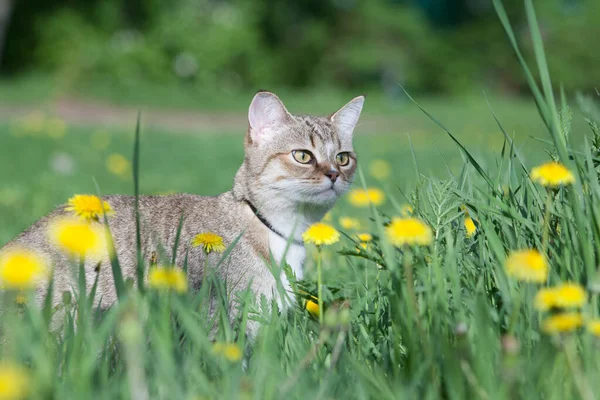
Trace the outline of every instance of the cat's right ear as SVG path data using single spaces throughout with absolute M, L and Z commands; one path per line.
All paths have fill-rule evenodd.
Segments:
M 250 105 L 248 114 L 249 128 L 249 136 L 251 143 L 255 143 L 259 144 L 265 140 L 270 138 L 276 129 L 273 128 L 286 122 L 291 116 L 279 98 L 273 93 L 266 91 L 260 91 L 254 97 Z

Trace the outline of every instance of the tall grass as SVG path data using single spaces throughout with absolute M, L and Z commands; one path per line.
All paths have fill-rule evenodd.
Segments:
M 520 55 L 515 37 L 500 0 L 493 2 L 527 76 L 554 149 L 549 157 L 560 161 L 576 174 L 576 184 L 556 190 L 548 190 L 531 182 L 527 155 L 520 153 L 498 119 L 498 128 L 506 140 L 493 173 L 487 171 L 443 125 L 430 116 L 456 143 L 466 160 L 461 171 L 445 180 L 420 176 L 407 195 L 416 215 L 433 229 L 434 240 L 430 246 L 396 249 L 386 240 L 385 229 L 391 218 L 372 207 L 369 229 L 375 238 L 367 248 L 358 250 L 352 234 L 343 237 L 341 248 L 323 249 L 325 315 L 321 324 L 304 309 L 302 297 L 317 293 L 315 280 L 297 281 L 299 304 L 286 313 L 270 312 L 265 299 L 254 299 L 248 290 L 233 294 L 215 274 L 208 274 L 199 293 L 169 294 L 144 289 L 141 278 L 139 290 L 122 280 L 118 259 L 111 264 L 120 299 L 114 307 L 102 313 L 93 306 L 94 293 L 80 292 L 76 299 L 64 294 L 60 309 L 66 310 L 61 330 L 51 329 L 51 314 L 57 312 L 48 301 L 43 309 L 15 304 L 15 293 L 4 292 L 0 328 L 2 333 L 1 358 L 26 366 L 30 398 L 148 398 L 189 399 L 371 398 L 528 399 L 596 398 L 600 392 L 598 338 L 584 329 L 560 334 L 542 333 L 543 315 L 534 309 L 533 299 L 539 287 L 567 281 L 579 282 L 587 288 L 590 296 L 582 312 L 588 320 L 598 316 L 600 219 L 600 186 L 598 179 L 600 133 L 592 102 L 585 103 L 592 136 L 578 152 L 570 147 L 570 125 L 564 100 L 559 108 L 554 97 L 532 1 L 525 1 L 542 89 Z M 511 251 L 533 247 L 544 252 L 552 269 L 546 285 L 519 283 L 507 275 L 504 264 Z M 214 350 L 213 341 L 232 343 L 245 351 L 243 361 Z M 262 327 L 254 339 L 247 342 L 244 332 L 249 319 L 258 320 Z M 467 237 L 463 223 L 466 211 L 475 220 L 477 232 Z M 139 138 L 136 134 L 134 178 L 137 196 Z M 233 319 L 228 308 L 229 296 L 237 296 L 239 307 Z M 140 256 L 139 278 L 147 271 Z M 216 296 L 214 316 L 207 312 Z M 390 191 L 387 195 L 399 198 L 400 192 Z M 403 212 L 394 198 L 398 216 Z

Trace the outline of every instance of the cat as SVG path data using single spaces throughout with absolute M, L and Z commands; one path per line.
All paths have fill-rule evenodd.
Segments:
M 203 232 L 212 232 L 222 237 L 225 245 L 229 246 L 241 235 L 240 239 L 216 273 L 228 283 L 230 290 L 251 288 L 255 295 L 273 299 L 283 308 L 294 301 L 286 275 L 282 272 L 279 281 L 267 265 L 272 256 L 278 264 L 284 259 L 297 278 L 302 280 L 305 255 L 302 233 L 312 224 L 321 220 L 338 198 L 348 191 L 358 164 L 353 148 L 353 132 L 363 108 L 364 96 L 356 97 L 336 112 L 326 117 L 290 114 L 276 94 L 261 90 L 253 97 L 248 114 L 249 127 L 245 136 L 245 158 L 235 177 L 232 190 L 214 197 L 183 194 L 156 196 L 140 196 L 139 205 L 141 228 L 142 254 L 148 266 L 159 250 L 171 252 L 175 244 L 180 218 L 184 215 L 175 265 L 181 267 L 187 254 L 189 287 L 196 291 L 201 286 L 205 265 L 216 265 L 222 254 L 215 252 L 206 255 L 202 248 L 189 246 L 193 236 Z M 53 219 L 69 214 L 63 205 L 38 221 L 5 246 L 2 250 L 18 247 L 34 250 L 49 259 L 54 268 L 53 304 L 58 304 L 64 292 L 71 291 L 77 286 L 68 258 L 47 238 L 46 230 Z M 125 278 L 135 279 L 137 253 L 134 196 L 109 195 L 102 197 L 115 212 L 108 219 L 118 258 Z M 118 300 L 107 254 L 99 259 L 85 259 L 86 283 L 89 292 L 99 273 L 96 300 L 102 309 L 109 307 Z M 47 292 L 47 282 L 42 282 L 36 290 L 37 301 L 41 304 Z M 283 283 L 284 290 L 278 290 L 278 281 Z

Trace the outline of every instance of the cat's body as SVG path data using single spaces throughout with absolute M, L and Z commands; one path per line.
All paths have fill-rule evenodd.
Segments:
M 243 290 L 250 287 L 257 296 L 275 297 L 279 304 L 284 304 L 294 297 L 282 296 L 277 286 L 277 279 L 266 264 L 272 256 L 279 264 L 284 257 L 298 278 L 302 278 L 305 253 L 301 235 L 309 225 L 318 221 L 348 189 L 357 165 L 352 146 L 352 133 L 361 111 L 364 98 L 359 96 L 329 117 L 292 116 L 273 93 L 259 91 L 249 109 L 249 128 L 245 142 L 245 159 L 235 178 L 233 190 L 214 197 L 181 194 L 166 196 L 142 196 L 139 203 L 142 239 L 142 252 L 147 266 L 161 253 L 171 259 L 179 222 L 182 215 L 184 219 L 175 264 L 181 268 L 187 253 L 188 263 L 188 279 L 192 290 L 201 286 L 206 260 L 202 247 L 191 247 L 191 239 L 199 233 L 212 232 L 223 237 L 224 244 L 228 246 L 242 235 L 228 258 L 219 267 L 217 273 L 226 280 L 229 290 Z M 63 292 L 72 290 L 76 285 L 68 259 L 47 237 L 47 225 L 55 218 L 68 213 L 61 205 L 51 214 L 41 219 L 2 249 L 17 247 L 35 250 L 49 259 L 54 267 L 55 285 L 54 303 L 58 302 Z M 136 227 L 133 197 L 114 195 L 104 197 L 114 211 L 109 220 L 118 258 L 126 278 L 136 279 Z M 109 261 L 106 253 L 102 258 L 86 260 L 86 275 L 88 290 L 92 287 L 96 274 L 100 274 L 96 301 L 106 308 L 117 300 Z M 215 266 L 222 255 L 214 252 L 208 255 L 208 265 Z M 47 283 L 42 281 L 37 291 L 39 302 L 45 296 Z M 285 291 L 290 291 L 286 277 L 282 273 L 281 278 Z M 101 260 L 99 272 L 96 267 Z

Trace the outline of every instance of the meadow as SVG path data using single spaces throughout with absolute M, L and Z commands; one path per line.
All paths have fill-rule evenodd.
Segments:
M 392 116 L 395 124 L 358 126 L 355 144 L 361 164 L 352 193 L 341 201 L 324 221 L 342 233 L 335 244 L 318 247 L 308 243 L 307 279 L 294 285 L 299 304 L 287 313 L 269 312 L 270 305 L 246 292 L 239 294 L 239 315 L 231 325 L 222 305 L 211 322 L 205 313 L 210 291 L 223 299 L 229 296 L 227 284 L 210 275 L 199 293 L 133 288 L 123 281 L 120 302 L 103 315 L 93 309 L 90 294 L 73 298 L 65 295 L 61 307 L 68 311 L 62 332 L 49 331 L 52 307 L 30 308 L 31 292 L 8 289 L 2 294 L 0 398 L 264 399 L 421 398 L 542 399 L 597 398 L 600 324 L 598 319 L 600 214 L 598 172 L 600 142 L 597 113 L 553 92 L 532 3 L 526 2 L 540 83 L 531 78 L 533 101 L 491 98 L 489 108 L 483 95 L 461 102 L 423 101 L 424 112 L 408 101 L 400 113 L 382 106 L 371 113 Z M 5 242 L 49 210 L 78 193 L 134 193 L 134 128 L 70 125 L 41 110 L 1 127 L 0 167 L 0 242 Z M 176 132 L 142 127 L 139 144 L 139 186 L 141 194 L 183 192 L 213 195 L 228 190 L 243 156 L 242 132 Z M 291 111 L 327 112 L 331 104 L 311 104 L 308 98 L 291 106 Z M 248 318 L 262 322 L 257 338 L 249 342 L 243 334 Z M 356 201 L 356 190 L 379 189 L 385 194 L 362 203 Z M 512 34 L 499 2 L 495 2 L 510 39 Z M 317 285 L 317 259 L 322 266 L 323 286 Z M 561 162 L 548 169 L 534 169 L 549 160 Z M 213 323 L 219 327 L 215 338 L 208 339 Z M 360 240 L 359 235 L 369 232 L 370 240 Z M 118 259 L 111 268 L 119 276 Z M 322 301 L 322 314 L 313 307 Z M 412 229 L 402 227 L 410 219 Z

